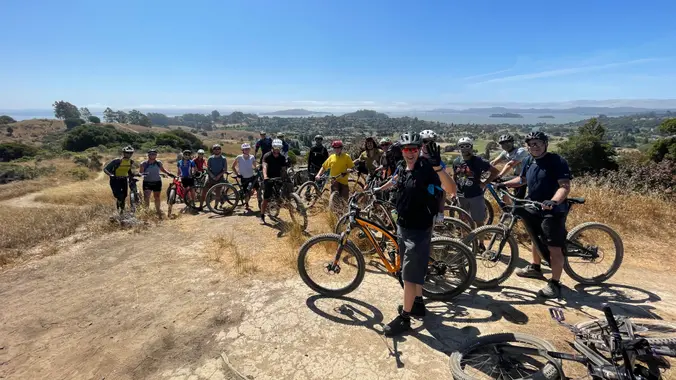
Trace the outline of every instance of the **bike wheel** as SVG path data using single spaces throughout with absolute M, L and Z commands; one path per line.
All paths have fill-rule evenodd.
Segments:
M 353 227 L 349 236 L 348 237 L 364 255 L 371 255 L 376 252 L 376 248 L 368 238 L 367 233 L 361 225 Z M 336 224 L 334 231 L 336 234 L 340 234 L 345 231 L 349 223 L 349 214 L 345 214 L 340 218 Z M 385 237 L 375 231 L 371 231 L 376 241 L 380 244 L 386 241 Z M 381 235 L 379 239 L 379 235 Z
M 232 185 L 228 183 L 220 183 L 211 187 L 206 196 L 206 205 L 210 211 L 220 215 L 224 215 L 233 211 L 238 204 L 240 197 L 239 191 Z
M 632 324 L 634 334 L 636 338 L 645 338 L 651 346 L 666 347 L 676 349 L 676 324 L 659 320 L 635 318 L 615 317 L 621 334 L 626 335 L 628 322 Z M 603 332 L 609 333 L 608 322 L 605 319 L 601 320 L 592 320 L 579 323 L 574 326 L 586 333 L 595 334 L 599 334 Z
M 622 263 L 624 250 L 622 239 L 612 228 L 604 224 L 595 222 L 588 222 L 577 226 L 567 235 L 564 263 L 564 270 L 574 280 L 582 284 L 600 284 L 611 278 L 617 271 Z M 590 270 L 591 274 L 587 274 L 585 270 Z M 601 248 L 599 244 L 605 244 Z M 605 261 L 606 265 L 602 265 Z
M 468 225 L 472 228 L 476 228 L 476 224 L 469 213 L 463 209 L 457 206 L 446 205 L 444 208 L 444 214 L 452 218 L 458 219 Z
M 536 349 L 548 351 L 555 351 L 555 347 L 551 343 L 536 337 L 519 333 L 502 333 L 486 335 L 475 339 L 467 343 L 460 349 L 452 353 L 449 363 L 453 378 L 457 380 L 471 380 L 496 379 L 496 374 L 500 374 L 500 379 L 517 379 L 552 380 L 560 377 L 556 366 L 547 359 L 536 353 L 522 351 L 518 349 Z M 560 365 L 560 359 L 555 359 L 558 365 Z
M 504 228 L 497 226 L 483 226 L 471 232 L 463 241 L 467 245 L 471 247 L 475 255 L 477 263 L 477 273 L 474 285 L 480 289 L 494 288 L 509 278 L 513 272 L 519 256 L 519 250 L 517 242 L 513 235 L 506 236 L 506 232 Z
M 167 216 L 170 217 L 172 213 L 172 210 L 173 206 L 176 202 L 177 195 L 176 193 L 176 189 L 172 186 L 169 190 L 167 202 L 168 206 Z
M 349 177 L 348 181 L 348 185 L 350 193 L 359 192 L 359 191 L 363 191 L 365 186 L 364 183 L 360 182 L 360 181 Z
M 309 239 L 300 247 L 297 265 L 300 276 L 304 283 L 313 290 L 323 295 L 333 297 L 343 296 L 355 290 L 363 280 L 365 272 L 365 261 L 363 256 L 356 246 L 348 239 L 344 245 L 341 244 L 341 235 L 335 234 L 320 234 Z M 338 255 L 337 266 L 330 271 L 328 267 L 336 261 Z M 338 280 L 338 275 L 344 275 Z M 327 283 L 323 284 L 325 278 Z
M 386 205 L 389 205 L 381 201 L 376 201 L 368 211 L 367 215 L 368 219 L 376 221 L 384 227 L 391 232 L 396 233 L 397 227 L 391 215 L 391 209 Z
M 329 197 L 329 210 L 333 212 L 336 215 L 343 215 L 345 211 L 347 206 L 346 202 L 340 195 L 338 191 L 332 191 Z
M 308 223 L 307 211 L 299 195 L 295 193 L 291 193 L 289 198 L 286 202 L 287 209 L 293 222 L 301 227 L 301 230 L 304 231 L 307 229 Z
M 131 192 L 129 198 L 130 205 L 130 209 L 131 213 L 135 213 L 139 203 L 138 198 L 138 194 L 134 192 Z
M 321 197 L 321 191 L 317 185 L 312 181 L 307 181 L 300 186 L 296 193 L 300 196 L 301 200 L 303 201 L 306 208 L 310 208 L 314 206 L 319 198 Z
M 494 211 L 491 203 L 488 199 L 484 198 L 484 200 L 486 211 L 486 216 L 484 220 L 484 224 L 482 225 L 490 225 L 493 223 L 494 217 Z
M 472 229 L 469 225 L 458 219 L 448 217 L 444 217 L 443 224 L 435 224 L 433 231 L 433 236 L 446 237 L 451 238 L 458 239 L 462 240 L 471 233 Z
M 449 300 L 458 296 L 468 289 L 474 280 L 476 275 L 476 262 L 470 249 L 459 240 L 442 237 L 432 238 L 430 249 L 430 258 L 423 288 L 423 295 L 429 299 L 438 300 Z M 403 288 L 403 278 L 400 271 L 397 276 Z

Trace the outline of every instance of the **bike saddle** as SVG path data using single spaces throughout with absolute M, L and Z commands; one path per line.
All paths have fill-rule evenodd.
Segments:
M 571 204 L 584 204 L 586 200 L 582 197 L 578 197 L 576 198 L 567 198 L 567 202 Z

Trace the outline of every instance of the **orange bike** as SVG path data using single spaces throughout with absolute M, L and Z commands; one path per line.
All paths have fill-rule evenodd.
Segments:
M 397 236 L 376 222 L 365 219 L 360 216 L 360 208 L 355 200 L 364 193 L 356 193 L 349 198 L 349 224 L 341 234 L 330 233 L 317 235 L 306 241 L 300 249 L 298 260 L 299 273 L 303 281 L 312 289 L 323 295 L 335 297 L 347 294 L 356 289 L 363 280 L 366 269 L 364 255 L 354 242 L 348 239 L 352 229 L 359 229 L 373 246 L 387 272 L 398 279 L 402 287 L 401 268 L 401 261 Z M 448 300 L 461 294 L 473 283 L 476 273 L 476 262 L 471 250 L 459 240 L 445 237 L 432 238 L 430 259 L 422 291 L 426 297 L 432 299 Z M 325 279 L 327 284 L 319 283 Z

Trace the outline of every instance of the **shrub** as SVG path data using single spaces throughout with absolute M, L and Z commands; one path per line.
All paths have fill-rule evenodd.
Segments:
M 69 130 L 81 125 L 85 124 L 85 120 L 84 120 L 80 118 L 69 118 L 64 120 L 67 129 Z
M 659 162 L 665 159 L 670 160 L 676 161 L 676 137 L 669 137 L 667 138 L 660 139 L 653 144 L 648 150 L 647 154 L 652 161 Z
M 296 154 L 292 151 L 290 151 L 288 152 L 288 156 L 289 162 L 293 165 L 294 165 L 298 162 Z
M 576 176 L 588 173 L 598 173 L 604 170 L 613 170 L 617 168 L 617 164 L 613 159 L 617 154 L 613 147 L 605 140 L 606 128 L 593 117 L 589 122 L 579 128 L 576 134 L 558 146 L 558 152 L 567 160 L 572 174 Z
M 676 199 L 676 161 L 668 160 L 664 160 L 660 162 L 646 161 L 648 162 L 633 161 L 619 166 L 618 170 L 614 171 L 604 169 L 597 175 L 588 175 L 578 179 L 583 183 L 588 183 L 592 185 L 610 188 L 622 193 L 637 192 L 642 194 L 653 195 L 661 198 Z
M 5 162 L 12 161 L 24 157 L 32 157 L 36 155 L 39 150 L 35 147 L 19 143 L 5 143 L 0 145 L 0 161 Z
M 11 127 L 9 125 L 6 129 L 7 136 L 12 136 L 14 131 L 15 130 Z
M 52 165 L 46 167 L 30 166 L 0 163 L 0 184 L 3 184 L 19 180 L 33 179 L 43 175 L 53 174 L 57 169 Z
M 101 122 L 100 118 L 96 116 L 89 116 L 88 119 L 89 122 L 96 124 L 100 124 Z
M 7 124 L 14 123 L 17 121 L 11 117 L 7 115 L 0 115 L 0 124 Z
M 88 169 L 81 167 L 77 167 L 69 170 L 68 174 L 75 179 L 79 181 L 83 181 L 89 179 L 89 175 L 90 171 Z

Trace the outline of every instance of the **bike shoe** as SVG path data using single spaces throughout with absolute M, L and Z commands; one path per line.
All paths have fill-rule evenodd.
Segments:
M 409 313 L 411 316 L 423 318 L 426 314 L 426 308 L 424 304 L 419 302 L 414 302 L 410 313 Z M 401 314 L 403 310 L 403 305 L 399 305 L 398 310 L 399 314 Z
M 383 328 L 384 335 L 387 337 L 391 337 L 399 335 L 411 329 L 410 318 L 399 315 L 397 317 Z
M 538 296 L 545 298 L 552 299 L 556 299 L 560 298 L 561 292 L 561 284 L 550 279 L 545 287 L 538 291 Z
M 542 272 L 540 269 L 536 269 L 531 263 L 524 268 L 517 269 L 515 272 L 517 276 L 521 277 L 530 278 L 542 278 L 543 276 Z

